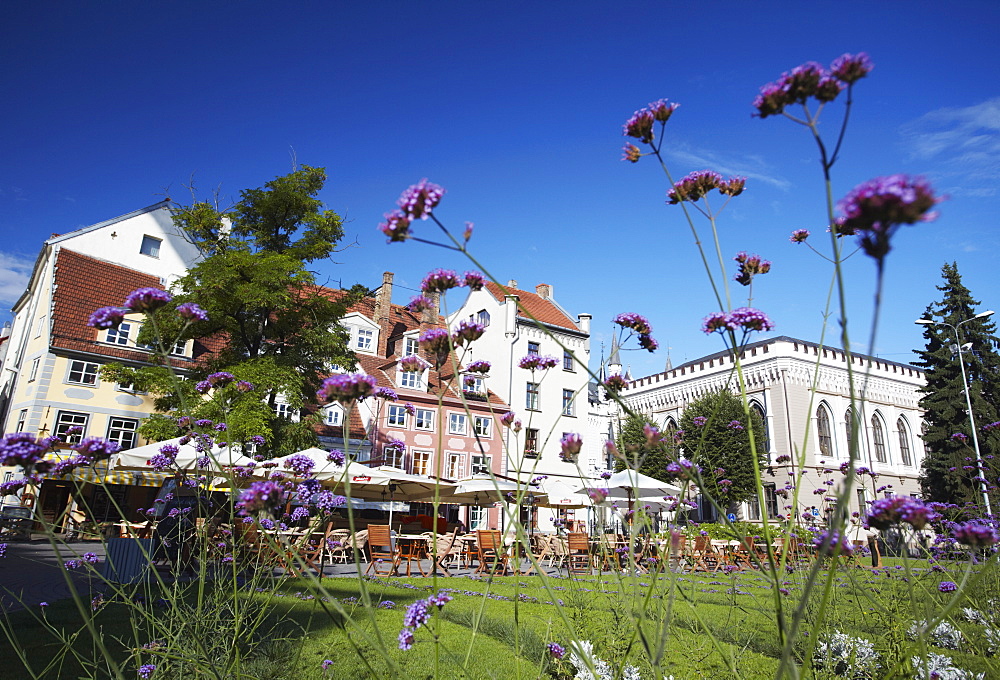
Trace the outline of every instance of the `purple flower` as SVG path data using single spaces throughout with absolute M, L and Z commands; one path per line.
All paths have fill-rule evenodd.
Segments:
M 332 666 L 334 662 L 330 659 L 326 659 L 321 663 L 321 667 L 324 671 L 326 670 Z
M 388 237 L 388 242 L 401 242 L 411 237 L 411 232 L 410 227 L 411 221 L 401 210 L 395 210 L 385 214 L 386 221 L 378 225 L 379 230 Z
M 294 508 L 290 516 L 292 521 L 299 521 L 303 519 L 307 519 L 310 515 L 309 511 L 306 507 L 302 506 L 298 506 Z
M 114 454 L 119 452 L 121 447 L 117 442 L 109 441 L 99 437 L 87 437 L 78 443 L 71 446 L 71 448 L 80 454 L 93 460 L 102 460 L 110 457 Z
M 953 433 L 950 437 L 951 440 L 959 442 L 964 443 L 968 440 L 968 436 L 960 432 L 956 432 L 958 433 Z
M 0 442 L 0 465 L 13 467 L 18 466 L 30 467 L 41 461 L 48 446 L 30 434 L 25 432 L 5 434 Z
M 510 427 L 516 419 L 516 414 L 512 411 L 508 411 L 503 414 L 500 418 L 500 422 L 505 426 Z
M 237 503 L 240 513 L 244 515 L 260 511 L 264 511 L 279 507 L 284 504 L 285 497 L 284 486 L 272 481 L 253 482 L 248 488 L 243 491 Z
M 753 331 L 768 331 L 773 330 L 774 326 L 765 313 L 754 308 L 746 307 L 734 309 L 729 315 L 730 322 L 741 328 L 746 332 Z
M 386 387 L 377 387 L 374 392 L 374 397 L 383 399 L 389 401 L 395 401 L 399 398 L 396 392 L 390 388 Z
M 641 150 L 635 145 L 627 142 L 623 147 L 623 154 L 621 160 L 633 163 L 637 163 L 642 155 Z
M 651 144 L 654 138 L 653 127 L 655 119 L 652 113 L 648 109 L 644 108 L 633 113 L 629 120 L 623 125 L 623 135 L 638 139 L 644 143 Z
M 805 242 L 810 235 L 809 231 L 805 229 L 799 229 L 792 232 L 790 239 L 791 243 L 801 243 Z
M 564 434 L 560 441 L 561 449 L 560 456 L 565 461 L 569 461 L 579 454 L 582 448 L 582 439 L 579 434 L 570 432 Z
M 852 544 L 844 539 L 838 532 L 822 531 L 813 541 L 813 545 L 816 546 L 818 553 L 823 556 L 830 557 L 840 554 L 846 556 L 852 556 L 854 548 Z
M 6 556 L 7 547 L 8 547 L 6 543 L 0 543 L 0 558 L 5 558 Z
M 237 390 L 242 393 L 252 392 L 255 388 L 255 387 L 252 383 L 245 381 L 237 381 L 236 386 Z
M 703 416 L 697 416 L 692 419 L 693 424 L 698 427 L 701 427 L 705 425 L 707 421 L 707 417 Z
M 976 522 L 968 522 L 954 527 L 951 532 L 954 539 L 960 542 L 973 547 L 989 546 L 997 543 L 998 539 L 997 533 L 992 527 Z
M 347 501 L 345 496 L 334 494 L 333 492 L 324 490 L 316 494 L 312 500 L 313 505 L 319 510 L 327 514 L 331 513 L 337 508 L 345 506 Z
M 668 204 L 675 204 L 685 201 L 695 202 L 707 195 L 711 190 L 727 187 L 726 183 L 718 173 L 708 170 L 692 172 L 674 184 L 668 193 Z
M 421 283 L 421 289 L 424 294 L 437 292 L 442 293 L 450 289 L 460 287 L 462 284 L 455 271 L 450 270 L 440 269 L 436 269 L 427 274 Z
M 558 660 L 563 658 L 565 654 L 565 650 L 562 646 L 557 643 L 549 643 L 547 646 L 547 650 L 552 657 Z
M 421 599 L 416 601 L 409 606 L 403 620 L 403 625 L 409 628 L 415 629 L 428 622 L 430 618 L 429 601 Z
M 413 629 L 404 627 L 400 632 L 398 637 L 399 645 L 399 649 L 406 651 L 411 649 L 414 641 Z
M 407 188 L 396 202 L 404 215 L 411 220 L 428 218 L 432 212 L 433 208 L 438 205 L 445 191 L 442 187 L 428 182 L 426 178 L 418 183 Z
M 737 420 L 732 420 L 727 424 L 727 428 L 733 430 L 743 430 L 745 429 L 741 422 Z
M 138 672 L 139 677 L 145 680 L 151 678 L 156 669 L 156 666 L 152 664 L 145 664 L 139 667 Z
M 652 352 L 658 348 L 658 342 L 648 334 L 640 334 L 638 337 L 638 341 L 640 348 Z
M 443 328 L 432 327 L 426 330 L 418 336 L 418 345 L 425 351 L 434 356 L 437 365 L 442 365 L 446 362 L 451 349 L 451 342 L 449 332 Z M 399 363 L 403 364 L 405 358 Z
M 535 354 L 530 354 L 519 360 L 518 367 L 528 370 L 543 370 L 555 367 L 559 364 L 559 360 L 554 357 L 543 356 Z
M 454 332 L 453 336 L 454 342 L 456 346 L 461 346 L 466 343 L 470 343 L 481 337 L 485 331 L 485 327 L 478 323 L 468 320 L 462 320 Z
M 204 310 L 197 304 L 192 302 L 187 302 L 177 306 L 176 310 L 179 316 L 187 321 L 207 321 L 209 317 L 206 311 Z
M 940 593 L 950 593 L 956 591 L 958 587 L 956 583 L 949 581 L 943 581 L 939 583 L 938 589 Z
M 207 381 L 214 387 L 222 387 L 234 381 L 235 377 L 231 373 L 222 371 L 224 372 L 218 372 L 211 374 L 207 377 Z
M 491 366 L 490 361 L 479 360 L 470 363 L 465 369 L 467 372 L 485 374 L 489 373 Z
M 900 174 L 872 179 L 859 185 L 840 201 L 838 208 L 844 215 L 842 229 L 850 233 L 861 233 L 861 247 L 871 256 L 880 259 L 890 251 L 889 241 L 900 225 L 934 220 L 938 214 L 930 209 L 945 199 L 934 196 L 930 185 L 922 178 L 913 178 Z
M 87 325 L 100 329 L 117 328 L 124 319 L 126 310 L 118 307 L 102 307 L 91 314 Z
M 339 450 L 335 449 L 331 450 L 327 456 L 327 460 L 333 463 L 338 466 L 343 466 L 346 461 L 345 454 Z
M 408 414 L 412 416 L 416 415 L 416 408 L 411 402 L 407 402 L 403 404 L 404 411 Z
M 440 609 L 448 602 L 454 598 L 449 594 L 440 590 L 439 592 L 426 598 L 429 606 L 436 606 Z
M 304 454 L 295 454 L 285 459 L 283 467 L 293 472 L 297 475 L 303 477 L 309 475 L 315 466 L 315 461 L 310 457 Z
M 613 393 L 618 393 L 622 391 L 627 387 L 627 383 L 621 374 L 615 374 L 610 376 L 602 383 L 606 390 Z
M 469 290 L 476 291 L 481 290 L 485 284 L 485 278 L 480 272 L 468 271 L 464 273 L 464 285 L 471 289 Z
M 596 504 L 604 502 L 609 494 L 608 488 L 591 488 L 586 491 L 589 498 Z
M 360 374 L 340 374 L 326 378 L 317 394 L 318 399 L 323 402 L 334 400 L 345 405 L 353 401 L 363 399 L 371 394 L 376 385 L 376 379 L 371 376 Z
M 740 252 L 735 256 L 734 260 L 740 264 L 740 268 L 734 279 L 736 281 L 742 285 L 747 286 L 752 282 L 754 275 L 769 273 L 771 266 L 770 261 L 764 260 L 758 255 L 749 255 L 744 252 Z
M 652 334 L 651 326 L 646 318 L 636 313 L 620 313 L 613 320 L 614 323 L 624 328 L 628 328 L 640 334 Z
M 407 307 L 411 312 L 420 313 L 426 310 L 432 310 L 435 306 L 433 300 L 423 295 L 418 295 L 412 297 Z
M 128 310 L 138 312 L 146 312 L 153 311 L 162 307 L 172 300 L 172 295 L 165 291 L 154 288 L 140 288 L 130 293 L 126 298 L 124 305 Z
M 855 55 L 845 54 L 835 60 L 831 65 L 830 70 L 833 77 L 847 84 L 851 84 L 864 77 L 873 70 L 873 65 L 869 57 L 866 53 L 862 52 Z

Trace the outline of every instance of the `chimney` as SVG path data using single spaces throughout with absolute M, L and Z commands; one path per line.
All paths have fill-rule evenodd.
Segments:
M 510 279 L 507 283 L 507 288 L 512 289 L 517 289 L 518 287 L 518 283 L 515 279 Z
M 536 285 L 536 292 L 538 296 L 549 301 L 552 297 L 553 290 L 551 284 L 540 283 Z
M 394 274 L 391 272 L 384 272 L 383 277 L 383 283 L 376 293 L 376 300 L 373 321 L 380 326 L 385 321 L 389 319 L 391 307 L 392 287 Z
M 438 321 L 440 294 L 435 292 L 426 295 L 432 302 L 429 309 L 425 309 L 422 313 L 421 321 L 421 325 L 427 324 L 436 325 Z
M 591 327 L 592 315 L 584 313 L 578 315 L 578 323 L 577 325 L 580 331 L 589 335 Z

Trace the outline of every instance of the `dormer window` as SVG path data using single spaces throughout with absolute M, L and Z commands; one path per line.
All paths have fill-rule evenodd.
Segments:
M 343 413 L 342 408 L 336 405 L 333 405 L 326 408 L 324 421 L 327 426 L 340 426 L 343 421 Z
M 356 339 L 355 348 L 360 351 L 368 352 L 372 351 L 372 345 L 374 337 L 374 332 L 367 329 L 358 329 Z
M 476 322 L 485 327 L 488 327 L 490 324 L 490 314 L 485 310 L 480 310 L 476 316 Z
M 117 327 L 107 328 L 105 342 L 112 344 L 123 346 L 128 345 L 130 333 L 132 327 L 131 323 L 122 321 Z
M 417 338 L 413 337 L 408 337 L 404 339 L 403 356 L 413 356 L 418 354 L 419 346 Z

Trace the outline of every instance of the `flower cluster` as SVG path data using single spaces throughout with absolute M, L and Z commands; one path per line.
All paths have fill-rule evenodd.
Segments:
M 866 525 L 875 529 L 884 530 L 901 521 L 909 523 L 916 529 L 922 529 L 930 522 L 938 520 L 940 516 L 918 499 L 907 497 L 894 496 L 873 501 L 865 521 Z
M 435 293 L 442 293 L 453 288 L 461 287 L 462 283 L 455 271 L 442 269 L 437 269 L 429 272 L 421 282 L 421 290 L 424 294 Z
M 309 476 L 315 466 L 315 461 L 307 455 L 303 454 L 295 454 L 285 459 L 283 467 L 301 477 Z
M 451 348 L 450 335 L 446 329 L 434 327 L 426 330 L 418 336 L 418 344 L 425 351 L 435 357 L 436 363 L 439 367 L 446 363 Z
M 41 460 L 49 445 L 48 439 L 38 439 L 33 435 L 23 432 L 5 434 L 0 442 L 0 465 L 13 467 L 18 466 L 31 467 Z
M 793 231 L 790 237 L 790 242 L 795 243 L 802 243 L 806 241 L 810 235 L 810 232 L 806 229 L 799 229 Z
M 102 307 L 93 312 L 88 321 L 88 325 L 99 329 L 116 328 L 120 325 L 124 318 L 126 310 L 118 307 Z
M 580 452 L 582 448 L 582 439 L 579 434 L 570 432 L 564 434 L 560 441 L 561 450 L 560 455 L 561 459 L 566 462 L 572 461 Z
M 705 170 L 691 173 L 674 184 L 667 194 L 668 198 L 668 204 L 674 205 L 684 201 L 695 202 L 706 196 L 713 190 L 718 190 L 721 194 L 731 196 L 739 196 L 745 188 L 746 178 L 742 177 L 733 177 L 725 181 L 720 174 L 709 170 Z
M 399 364 L 399 370 L 403 372 L 422 372 L 427 366 L 427 362 L 418 356 L 414 355 L 409 355 L 400 359 Z
M 842 228 L 851 233 L 861 233 L 860 244 L 867 254 L 878 259 L 883 258 L 890 250 L 890 238 L 900 225 L 934 220 L 938 214 L 930 210 L 944 198 L 935 197 L 929 184 L 922 178 L 911 178 L 905 175 L 898 174 L 885 177 L 878 177 L 858 185 L 838 203 L 838 208 L 843 214 Z
M 453 337 L 455 345 L 460 347 L 464 344 L 473 342 L 481 337 L 485 331 L 485 327 L 481 324 L 468 320 L 462 320 L 458 325 L 454 332 Z
M 485 278 L 480 272 L 468 271 L 463 274 L 463 282 L 466 287 L 473 291 L 481 290 L 485 284 Z
M 758 331 L 773 331 L 774 325 L 764 312 L 750 307 L 740 307 L 728 313 L 719 312 L 708 315 L 703 321 L 702 330 L 707 334 L 715 332 L 736 331 L 741 330 L 745 332 Z
M 259 481 L 253 483 L 243 491 L 236 505 L 241 515 L 247 515 L 255 512 L 266 511 L 278 508 L 284 504 L 286 494 L 284 485 L 271 481 Z
M 190 322 L 197 321 L 206 321 L 210 318 L 205 310 L 195 303 L 191 302 L 187 302 L 177 306 L 176 310 L 179 316 L 186 321 Z
M 432 595 L 425 599 L 418 600 L 409 606 L 403 618 L 403 628 L 398 636 L 400 650 L 410 650 L 413 643 L 415 630 L 429 622 L 431 614 L 431 607 L 437 606 L 439 610 L 448 602 L 452 600 L 452 596 L 442 591 Z
M 466 372 L 473 373 L 488 374 L 491 368 L 490 362 L 483 360 L 479 360 L 470 363 L 466 368 Z
M 416 313 L 420 313 L 424 311 L 435 309 L 435 302 L 430 298 L 423 295 L 416 295 L 418 296 L 413 296 L 407 306 L 410 311 Z
M 140 288 L 130 293 L 125 300 L 124 305 L 129 311 L 138 312 L 147 312 L 154 311 L 169 303 L 172 299 L 172 295 L 165 291 L 154 288 Z
M 621 374 L 614 374 L 605 379 L 602 384 L 608 392 L 619 393 L 627 387 L 627 382 Z
M 623 127 L 623 135 L 639 139 L 642 143 L 652 144 L 654 137 L 653 127 L 655 122 L 665 123 L 680 104 L 670 103 L 665 99 L 661 99 L 648 105 L 648 106 L 635 111 Z
M 361 374 L 338 374 L 325 379 L 317 393 L 317 397 L 321 402 L 336 401 L 345 405 L 356 400 L 361 400 L 370 395 L 376 387 L 376 379 L 372 376 Z
M 926 620 L 920 620 L 913 623 L 907 631 L 907 637 L 914 640 L 919 639 L 927 640 L 938 646 L 958 650 L 964 640 L 963 632 L 947 621 L 942 621 L 932 628 Z
M 389 242 L 405 240 L 410 237 L 410 223 L 417 219 L 426 219 L 431 215 L 432 211 L 439 203 L 444 193 L 444 189 L 423 179 L 417 184 L 411 186 L 405 190 L 397 201 L 398 209 L 386 214 L 386 221 L 378 227 L 388 238 Z
M 735 275 L 734 280 L 744 286 L 750 285 L 754 276 L 758 274 L 765 274 L 769 272 L 771 267 L 771 261 L 763 260 L 757 254 L 749 255 L 745 252 L 740 252 L 733 258 L 740 266 L 738 273 Z
M 873 643 L 863 638 L 853 637 L 835 630 L 831 635 L 819 640 L 813 658 L 813 663 L 816 668 L 830 668 L 836 675 L 851 678 L 874 678 L 879 667 L 878 655 L 874 648 Z
M 972 521 L 954 526 L 951 532 L 953 538 L 959 542 L 974 547 L 983 547 L 992 545 L 996 543 L 1000 540 L 996 531 L 993 527 L 975 521 Z
M 548 356 L 543 356 L 535 354 L 530 354 L 520 359 L 518 364 L 520 368 L 528 370 L 545 370 L 556 366 L 560 363 L 557 358 Z
M 832 557 L 839 554 L 846 556 L 853 556 L 854 548 L 853 544 L 844 537 L 839 532 L 833 531 L 823 531 L 814 538 L 813 543 L 817 550 L 817 553 L 826 557 Z
M 856 55 L 845 54 L 835 60 L 828 71 L 815 62 L 807 62 L 782 75 L 780 79 L 761 88 L 760 93 L 753 102 L 758 116 L 762 118 L 782 113 L 786 107 L 795 104 L 805 104 L 811 97 L 822 103 L 836 99 L 845 85 L 849 85 L 866 76 L 873 68 L 867 54 L 860 53 Z

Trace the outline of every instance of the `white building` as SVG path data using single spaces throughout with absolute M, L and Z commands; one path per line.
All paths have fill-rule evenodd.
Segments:
M 809 513 L 820 521 L 831 504 L 827 480 L 835 479 L 834 490 L 840 483 L 839 467 L 847 461 L 852 417 L 859 419 L 859 465 L 874 471 L 878 477 L 862 476 L 852 498 L 850 511 L 858 511 L 877 496 L 920 494 L 919 475 L 924 452 L 919 388 L 925 384 L 923 372 L 914 366 L 857 354 L 851 357 L 855 394 L 863 398 L 852 408 L 847 356 L 844 351 L 784 336 L 747 344 L 741 358 L 750 404 L 764 419 L 771 466 L 764 474 L 769 516 Z M 660 373 L 631 381 L 622 396 L 629 408 L 648 415 L 665 430 L 675 428 L 686 405 L 706 394 L 723 388 L 738 391 L 731 352 L 718 352 Z M 791 507 L 792 493 L 783 490 L 795 472 L 792 468 L 804 446 L 806 466 L 799 490 L 799 507 Z M 745 519 L 758 520 L 762 511 L 754 500 L 740 509 Z M 792 456 L 787 464 L 783 456 Z
M 539 284 L 533 292 L 522 290 L 513 279 L 504 287 L 489 282 L 482 290 L 471 292 L 460 309 L 449 316 L 449 325 L 454 328 L 462 319 L 476 321 L 486 327 L 484 335 L 472 344 L 466 363 L 476 360 L 487 360 L 492 366 L 485 386 L 511 405 L 521 423 L 521 432 L 506 429 L 504 472 L 526 479 L 547 474 L 543 486 L 555 500 L 579 501 L 572 492 L 581 486 L 580 476 L 593 478 L 605 469 L 602 445 L 608 434 L 607 420 L 593 411 L 589 372 L 591 314 L 579 314 L 575 320 L 554 300 L 552 285 Z M 562 461 L 560 441 L 566 432 L 580 434 L 584 443 L 584 449 L 572 460 Z M 554 368 L 533 371 L 519 367 L 520 360 L 530 355 L 555 358 Z M 544 510 L 536 517 L 538 526 L 544 532 L 551 527 L 550 518 L 559 512 Z

